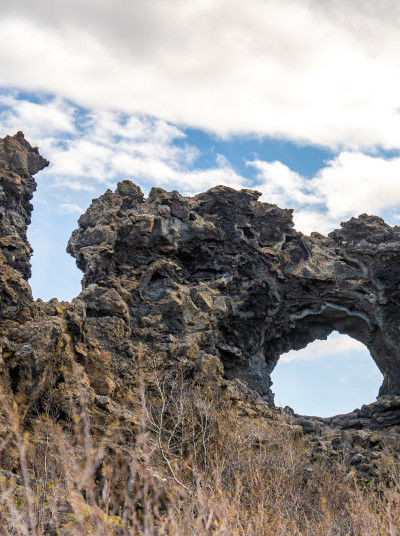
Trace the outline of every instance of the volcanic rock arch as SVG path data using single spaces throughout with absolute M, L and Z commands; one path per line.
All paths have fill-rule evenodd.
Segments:
M 287 332 L 277 339 L 270 341 L 266 350 L 266 362 L 269 363 L 268 373 L 272 373 L 280 355 L 292 350 L 300 350 L 316 340 L 325 340 L 333 331 L 348 335 L 364 344 L 368 350 L 381 371 L 386 369 L 388 356 L 385 352 L 389 352 L 382 341 L 383 336 L 379 327 L 373 326 L 367 316 L 361 312 L 353 310 L 333 304 L 327 304 L 322 306 L 320 311 L 307 311 L 301 310 L 298 314 L 294 313 L 292 318 L 295 320 Z M 380 394 L 388 394 L 385 382 L 380 389 Z
M 349 335 L 366 345 L 385 378 L 379 394 L 400 394 L 399 339 L 399 292 L 400 270 L 399 260 L 400 228 L 388 226 L 381 218 L 364 215 L 352 219 L 326 237 L 314 232 L 309 238 L 293 229 L 292 211 L 258 201 L 259 192 L 218 187 L 193 197 L 183 197 L 176 192 L 153 189 L 146 200 L 134 183 L 123 181 L 114 193 L 109 191 L 93 203 L 79 221 L 80 228 L 72 234 L 68 249 L 84 272 L 84 286 L 88 286 L 121 288 L 130 295 L 126 302 L 133 333 L 144 334 L 143 314 L 146 320 L 158 318 L 153 324 L 155 341 L 164 340 L 169 334 L 174 337 L 174 344 L 186 345 L 188 340 L 195 341 L 199 353 L 217 355 L 222 361 L 228 378 L 240 378 L 271 401 L 270 374 L 281 354 L 291 349 L 299 349 L 316 339 L 325 338 L 335 330 Z
M 48 164 L 19 134 L 0 140 L 1 193 L 1 278 L 0 283 L 3 347 L 7 357 L 20 365 L 29 355 L 37 368 L 44 340 L 54 344 L 56 335 L 84 365 L 94 390 L 100 397 L 112 393 L 116 383 L 122 393 L 123 383 L 118 384 L 118 374 L 132 365 L 139 343 L 168 364 L 178 360 L 196 364 L 214 359 L 223 367 L 227 379 L 247 385 L 272 403 L 270 374 L 282 353 L 303 347 L 314 340 L 324 338 L 335 330 L 349 335 L 365 344 L 385 378 L 379 394 L 400 395 L 400 293 L 400 227 L 389 227 L 380 217 L 364 215 L 351 219 L 326 237 L 316 232 L 307 237 L 293 229 L 292 211 L 258 201 L 260 193 L 250 190 L 236 190 L 220 186 L 190 198 L 154 187 L 146 199 L 140 189 L 130 181 L 121 181 L 114 192 L 108 190 L 93 202 L 79 220 L 79 227 L 73 233 L 67 249 L 83 272 L 82 291 L 72 302 L 60 308 L 33 301 L 27 281 L 30 271 L 26 230 L 32 208 L 29 202 L 36 185 L 31 175 Z M 115 375 L 107 384 L 93 364 L 104 351 L 107 355 L 107 366 Z

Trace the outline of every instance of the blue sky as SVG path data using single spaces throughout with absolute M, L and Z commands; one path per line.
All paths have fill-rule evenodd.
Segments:
M 218 184 L 261 190 L 263 200 L 295 209 L 295 228 L 307 234 L 315 230 L 326 234 L 350 217 L 364 212 L 381 215 L 392 226 L 400 221 L 400 40 L 400 6 L 397 1 L 349 0 L 207 0 L 146 0 L 101 0 L 71 0 L 67 3 L 56 0 L 1 2 L 0 37 L 5 46 L 0 49 L 0 136 L 22 130 L 53 164 L 39 175 L 29 236 L 34 249 L 31 285 L 35 297 L 70 299 L 80 290 L 80 274 L 64 249 L 79 216 L 94 198 L 123 178 L 132 178 L 147 193 L 153 185 L 190 195 Z M 381 377 L 367 351 L 350 339 L 333 334 L 326 342 L 316 342 L 303 351 L 282 358 L 273 376 L 278 401 L 304 413 L 327 414 L 345 411 L 375 398 Z
M 283 355 L 272 373 L 273 389 L 275 396 L 275 403 L 282 406 L 289 405 L 298 413 L 306 415 L 329 416 L 336 414 L 345 413 L 375 399 L 376 395 L 383 380 L 382 375 L 374 363 L 368 351 L 364 345 L 345 335 L 341 335 L 337 332 L 333 332 L 326 341 L 315 341 L 302 350 L 289 352 Z

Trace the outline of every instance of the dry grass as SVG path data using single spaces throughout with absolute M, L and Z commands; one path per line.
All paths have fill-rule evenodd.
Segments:
M 3 471 L 0 480 L 0 534 L 31 536 L 53 535 L 72 536 L 92 535 L 99 536 L 270 536 L 394 536 L 400 534 L 400 470 L 396 457 L 388 457 L 392 479 L 367 487 L 355 480 L 338 460 L 335 466 L 309 461 L 306 442 L 284 417 L 269 420 L 246 416 L 213 388 L 186 389 L 183 379 L 159 379 L 157 375 L 150 393 L 138 388 L 136 399 L 135 441 L 127 442 L 122 422 L 102 430 L 93 421 L 83 392 L 68 426 L 43 412 L 27 430 L 22 430 L 21 411 L 7 390 L 2 391 L 2 457 L 18 460 L 14 471 Z

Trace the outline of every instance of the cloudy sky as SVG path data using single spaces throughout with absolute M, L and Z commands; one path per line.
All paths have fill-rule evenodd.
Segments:
M 35 250 L 31 283 L 35 297 L 71 299 L 79 290 L 80 275 L 64 248 L 79 215 L 94 198 L 123 178 L 132 178 L 147 192 L 154 185 L 191 194 L 218 184 L 255 188 L 263 192 L 263 200 L 295 209 L 295 227 L 305 233 L 315 230 L 326 233 L 351 216 L 366 212 L 380 215 L 393 225 L 400 221 L 400 3 L 395 0 L 183 0 L 14 0 L 0 0 L 0 136 L 22 130 L 53 164 L 39 175 L 30 239 Z M 302 354 L 294 359 L 281 360 L 280 369 L 310 366 L 311 361 L 335 363 L 358 361 L 352 369 L 370 400 L 376 395 L 376 385 L 367 379 L 368 373 L 379 377 L 366 350 L 363 368 L 355 356 L 363 352 L 350 340 L 334 336 L 324 343 L 314 343 L 313 360 Z M 359 404 L 348 392 L 357 389 L 342 388 L 342 403 Z M 295 406 L 292 384 L 282 396 Z M 307 382 L 320 381 L 316 372 Z

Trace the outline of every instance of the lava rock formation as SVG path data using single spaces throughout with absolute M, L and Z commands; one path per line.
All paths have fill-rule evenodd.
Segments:
M 325 339 L 334 329 L 359 340 L 367 347 L 384 377 L 380 395 L 400 395 L 400 255 L 400 227 L 389 227 L 380 217 L 362 215 L 347 222 L 326 237 L 316 232 L 307 237 L 293 229 L 292 211 L 258 201 L 259 192 L 218 186 L 193 197 L 183 197 L 179 193 L 153 188 L 146 200 L 138 187 L 129 181 L 122 181 L 114 192 L 109 191 L 94 201 L 79 221 L 79 228 L 73 232 L 67 249 L 76 259 L 78 267 L 84 272 L 82 297 L 89 317 L 117 317 L 125 321 L 132 339 L 142 339 L 162 346 L 167 353 L 177 345 L 197 345 L 193 358 L 204 353 L 221 359 L 227 378 L 240 378 L 272 403 L 270 375 L 282 353 L 304 347 L 316 339 Z
M 270 375 L 282 353 L 304 347 L 316 339 L 324 339 L 335 329 L 364 343 L 385 378 L 379 395 L 391 395 L 395 401 L 390 426 L 400 421 L 400 378 L 400 257 L 400 227 L 389 227 L 380 217 L 364 215 L 351 219 L 326 237 L 318 233 L 305 236 L 293 228 L 292 211 L 258 201 L 259 192 L 218 186 L 191 198 L 154 187 L 146 199 L 138 186 L 127 180 L 120 182 L 115 192 L 108 190 L 92 204 L 79 219 L 79 228 L 73 232 L 67 249 L 83 272 L 82 291 L 71 303 L 34 301 L 28 284 L 31 250 L 25 234 L 32 209 L 30 201 L 36 185 L 32 176 L 49 163 L 20 134 L 0 140 L 0 343 L 3 372 L 7 370 L 13 392 L 38 410 L 45 400 L 67 414 L 70 398 L 78 388 L 68 376 L 68 370 L 80 370 L 83 383 L 90 387 L 91 402 L 130 420 L 126 399 L 131 379 L 140 365 L 138 356 L 156 355 L 166 369 L 178 362 L 187 364 L 196 382 L 201 371 L 250 393 L 273 406 Z M 355 427 L 367 427 L 361 421 Z

